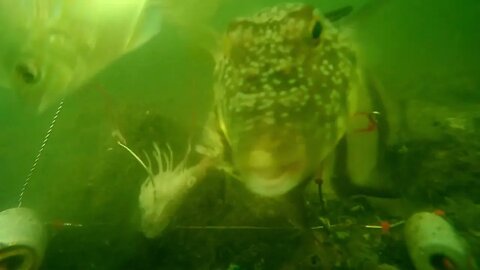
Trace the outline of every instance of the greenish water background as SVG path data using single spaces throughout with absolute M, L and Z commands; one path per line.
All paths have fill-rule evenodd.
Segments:
M 115 220 L 129 219 L 135 208 L 139 185 L 145 176 L 134 160 L 122 151 L 118 151 L 119 167 L 127 163 L 136 172 L 109 178 L 97 177 L 106 165 L 104 160 L 111 160 L 108 149 L 116 147 L 110 133 L 118 126 L 129 127 L 147 111 L 157 112 L 177 122 L 191 134 L 196 134 L 204 119 L 211 103 L 211 71 L 214 65 L 208 53 L 179 37 L 173 27 L 166 25 L 163 32 L 141 49 L 121 58 L 83 87 L 84 89 L 66 99 L 64 108 L 25 195 L 25 205 L 37 209 L 48 219 L 72 220 L 83 222 L 90 212 L 110 213 Z M 473 0 L 456 0 L 392 1 L 389 4 L 349 25 L 361 46 L 364 63 L 383 81 L 392 97 L 398 100 L 417 100 L 412 115 L 425 117 L 411 120 L 414 127 L 412 136 L 434 136 L 428 126 L 422 125 L 424 119 L 480 112 L 480 34 L 478 20 L 480 16 L 480 2 Z M 13 93 L 5 88 L 0 90 L 0 210 L 16 206 L 19 192 L 49 125 L 55 108 L 39 116 L 23 106 Z M 261 7 L 282 1 L 226 1 L 213 21 L 214 28 L 221 30 L 232 17 L 251 13 Z M 361 5 L 363 1 L 313 1 L 306 1 L 326 10 L 350 3 Z M 95 201 L 86 200 L 93 189 Z M 96 213 L 87 220 L 95 220 Z M 120 172 L 126 168 L 117 168 Z

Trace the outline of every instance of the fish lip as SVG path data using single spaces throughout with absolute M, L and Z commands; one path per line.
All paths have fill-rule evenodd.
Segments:
M 248 169 L 249 174 L 253 176 L 258 179 L 263 180 L 260 182 L 270 185 L 274 185 L 286 181 L 291 177 L 300 174 L 302 170 L 301 162 L 298 160 L 295 160 L 288 162 L 278 166 L 270 167 L 260 167 L 250 166 Z
M 266 177 L 260 174 L 253 172 L 248 172 L 242 177 L 242 181 L 246 185 L 247 189 L 256 194 L 267 197 L 276 197 L 284 195 L 290 191 L 300 183 L 304 176 L 303 170 L 283 170 L 275 177 Z

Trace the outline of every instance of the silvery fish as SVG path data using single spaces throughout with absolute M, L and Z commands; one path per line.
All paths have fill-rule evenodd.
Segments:
M 42 111 L 56 101 L 74 91 L 113 61 L 144 44 L 157 34 L 163 21 L 168 17 L 178 20 L 182 17 L 188 22 L 188 13 L 185 8 L 191 1 L 150 0 L 45 0 L 0 0 L 0 29 L 2 33 L 2 40 L 0 44 L 0 82 L 16 90 L 25 99 L 36 106 Z

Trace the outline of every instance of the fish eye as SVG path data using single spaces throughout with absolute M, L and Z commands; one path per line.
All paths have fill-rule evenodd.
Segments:
M 314 24 L 311 30 L 311 37 L 316 40 L 317 39 L 319 38 L 322 32 L 323 28 L 320 22 L 317 19 Z
M 37 83 L 40 79 L 40 74 L 35 66 L 31 64 L 25 63 L 21 63 L 16 66 L 15 71 L 16 73 L 24 83 L 29 84 L 33 84 Z

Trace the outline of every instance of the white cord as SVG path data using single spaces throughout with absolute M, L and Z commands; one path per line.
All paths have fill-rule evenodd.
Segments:
M 31 168 L 22 187 L 19 198 L 18 203 L 18 207 L 21 207 L 22 205 L 25 192 L 29 184 L 34 172 L 36 169 L 39 160 L 43 152 L 54 127 L 55 124 L 61 110 L 63 106 L 64 101 L 62 100 L 59 105 L 56 111 L 49 127 L 39 150 Z

